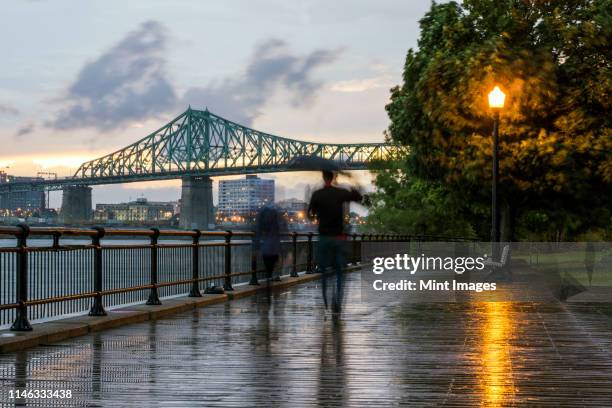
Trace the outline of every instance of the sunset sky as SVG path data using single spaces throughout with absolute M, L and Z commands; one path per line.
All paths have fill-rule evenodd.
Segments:
M 406 51 L 417 44 L 419 20 L 429 8 L 430 0 L 392 1 L 241 1 L 205 2 L 197 0 L 163 1 L 159 0 L 121 1 L 34 0 L 5 3 L 3 7 L 0 41 L 3 57 L 0 79 L 0 167 L 12 175 L 34 175 L 39 171 L 53 171 L 62 176 L 71 175 L 81 162 L 109 153 L 149 134 L 188 107 L 208 107 L 210 111 L 262 131 L 296 139 L 340 143 L 381 141 L 388 122 L 384 108 L 389 96 L 389 88 L 399 83 Z M 174 200 L 180 196 L 179 180 L 94 187 L 94 202 L 117 202 L 144 196 L 153 200 Z M 277 174 L 278 196 L 303 198 L 305 185 L 318 181 L 318 175 L 301 173 Z M 50 205 L 59 206 L 60 193 L 54 193 Z M 359 178 L 366 184 L 369 177 L 362 171 Z

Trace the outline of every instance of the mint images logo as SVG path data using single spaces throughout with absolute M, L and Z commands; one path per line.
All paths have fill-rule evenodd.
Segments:
M 373 258 L 373 273 L 379 275 L 387 271 L 404 271 L 408 272 L 412 275 L 419 271 L 453 271 L 458 274 L 462 274 L 466 271 L 476 270 L 480 271 L 485 268 L 484 262 L 487 255 L 485 254 L 481 257 L 442 257 L 426 256 L 422 253 L 421 256 L 414 257 L 407 254 L 397 254 L 393 257 L 379 257 Z

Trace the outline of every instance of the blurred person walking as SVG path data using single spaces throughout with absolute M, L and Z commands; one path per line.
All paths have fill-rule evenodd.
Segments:
M 318 220 L 319 241 L 317 255 L 317 263 L 321 269 L 323 298 L 326 310 L 328 306 L 327 294 L 328 278 L 327 270 L 330 266 L 336 275 L 336 283 L 332 297 L 332 309 L 334 313 L 340 313 L 344 294 L 343 269 L 346 257 L 344 251 L 345 236 L 344 225 L 345 214 L 350 202 L 360 202 L 363 198 L 361 193 L 356 188 L 346 189 L 334 185 L 336 174 L 329 170 L 322 170 L 324 187 L 313 192 L 308 209 L 309 218 Z
M 281 255 L 281 235 L 287 231 L 287 225 L 283 216 L 279 209 L 273 205 L 269 204 L 262 207 L 256 217 L 253 242 L 253 257 L 256 259 L 260 254 L 265 267 L 267 282 L 267 292 L 268 302 L 270 302 L 271 290 L 271 282 L 273 279 L 274 271 Z M 280 281 L 280 276 L 277 276 L 274 280 Z

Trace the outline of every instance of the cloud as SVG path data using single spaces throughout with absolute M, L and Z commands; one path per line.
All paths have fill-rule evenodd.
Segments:
M 27 135 L 31 133 L 35 130 L 35 125 L 32 123 L 30 123 L 18 129 L 16 133 L 14 134 L 18 137 Z
M 47 126 L 61 130 L 88 127 L 92 127 L 102 131 L 112 130 L 134 120 L 146 119 L 167 111 L 176 105 L 177 99 L 174 88 L 165 75 L 165 60 L 163 56 L 167 38 L 164 28 L 160 23 L 153 21 L 144 22 L 137 30 L 131 32 L 117 44 L 93 61 L 88 63 L 81 69 L 75 82 L 71 84 L 66 93 L 59 101 L 65 105 Z
M 189 104 L 193 106 L 208 106 L 212 111 L 242 124 L 250 125 L 256 117 L 261 114 L 261 108 L 280 88 L 289 92 L 292 105 L 296 107 L 307 105 L 313 101 L 318 90 L 322 87 L 322 83 L 313 79 L 312 74 L 318 68 L 335 61 L 341 51 L 323 50 L 316 50 L 305 56 L 299 56 L 292 53 L 284 41 L 277 39 L 270 39 L 256 47 L 244 73 L 240 74 L 235 77 L 228 77 L 219 82 L 212 83 L 205 87 L 198 87 L 187 90 L 183 97 L 184 105 Z
M 200 87 L 189 88 L 179 98 L 174 84 L 169 80 L 165 71 L 166 61 L 164 55 L 167 39 L 164 27 L 159 22 L 147 21 L 95 60 L 86 64 L 59 101 L 63 106 L 52 121 L 45 123 L 50 127 L 61 130 L 90 127 L 102 131 L 108 131 L 145 120 L 163 113 L 173 113 L 184 109 L 189 105 L 200 107 L 208 106 L 212 111 L 249 126 L 260 113 L 260 108 L 280 89 L 288 92 L 292 106 L 299 107 L 312 103 L 323 83 L 313 79 L 313 71 L 334 61 L 342 51 L 318 49 L 304 56 L 293 54 L 284 41 L 277 39 L 271 39 L 260 44 L 256 47 L 244 71 Z
M 0 115 L 7 115 L 14 116 L 19 114 L 19 110 L 11 106 L 3 104 L 0 104 Z
M 45 169 L 60 168 L 67 168 L 74 169 L 78 168 L 81 164 L 88 160 L 92 160 L 88 156 L 74 155 L 55 155 L 48 157 L 36 157 L 32 158 L 32 163 L 41 167 Z
M 367 91 L 373 89 L 384 87 L 391 87 L 393 83 L 392 79 L 388 76 L 384 76 L 382 77 L 373 77 L 369 78 L 352 80 L 342 81 L 335 83 L 330 86 L 330 90 L 338 92 L 344 92 L 348 93 L 361 92 Z

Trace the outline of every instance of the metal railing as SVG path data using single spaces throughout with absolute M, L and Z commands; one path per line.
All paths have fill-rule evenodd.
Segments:
M 159 305 L 164 298 L 183 295 L 201 297 L 200 284 L 223 286 L 225 291 L 232 291 L 235 284 L 257 285 L 263 274 L 262 262 L 253 256 L 252 245 L 253 233 L 241 231 L 219 231 L 140 229 L 64 228 L 31 227 L 21 225 L 14 227 L 0 227 L 0 237 L 8 237 L 11 243 L 0 246 L 0 327 L 10 326 L 15 331 L 33 330 L 30 321 L 41 321 L 75 314 L 106 315 L 106 310 L 136 303 Z M 318 243 L 318 234 L 291 232 L 284 235 L 282 243 L 281 268 L 292 277 L 298 276 L 298 272 L 312 273 L 316 271 L 315 259 Z M 368 252 L 382 253 L 391 249 L 384 242 L 409 242 L 433 238 L 401 235 L 363 234 L 346 235 L 347 263 L 355 264 L 361 261 L 363 245 L 367 245 Z

